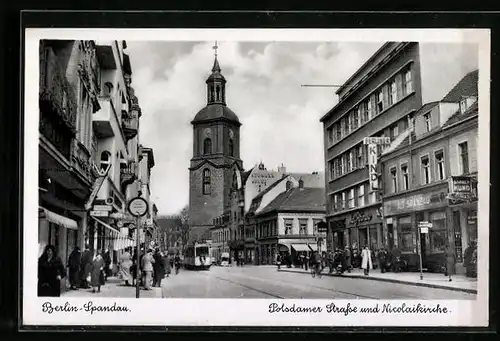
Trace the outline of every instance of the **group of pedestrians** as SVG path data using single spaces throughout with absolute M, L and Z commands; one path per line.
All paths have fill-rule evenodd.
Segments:
M 119 278 L 123 281 L 126 286 L 135 286 L 138 280 L 140 285 L 146 290 L 150 290 L 154 287 L 160 287 L 162 280 L 170 275 L 174 268 L 177 275 L 181 265 L 180 258 L 178 253 L 173 257 L 163 252 L 158 247 L 154 250 L 150 248 L 145 251 L 147 252 L 142 251 L 138 262 L 137 259 L 137 252 L 132 257 L 131 252 L 131 248 L 127 248 L 120 258 L 120 263 Z
M 89 245 L 85 245 L 85 249 L 82 253 L 80 249 L 77 245 L 69 256 L 66 266 L 58 255 L 56 248 L 52 245 L 47 245 L 38 260 L 38 296 L 44 296 L 59 297 L 61 294 L 61 282 L 68 274 L 69 286 L 69 290 L 87 289 L 92 288 L 92 292 L 100 292 L 101 286 L 104 285 L 111 272 L 111 259 L 108 250 L 103 255 L 101 250 L 97 250 L 94 257 L 93 252 L 89 249 Z

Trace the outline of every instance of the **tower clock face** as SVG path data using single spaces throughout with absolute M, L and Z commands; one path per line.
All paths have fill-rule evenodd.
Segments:
M 234 138 L 234 134 L 233 130 L 230 129 L 229 132 L 229 136 L 231 139 Z
M 205 128 L 204 131 L 204 136 L 206 137 L 210 137 L 211 135 L 211 129 L 209 128 Z

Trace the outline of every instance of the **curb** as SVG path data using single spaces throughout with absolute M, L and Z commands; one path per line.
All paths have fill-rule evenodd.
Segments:
M 413 282 L 395 279 L 364 276 L 348 275 L 344 274 L 340 276 L 326 273 L 322 276 L 337 277 L 350 278 L 354 279 L 354 278 L 358 279 L 380 281 L 385 282 L 389 282 L 401 284 L 418 286 L 425 287 L 455 291 L 463 292 L 473 294 L 477 294 L 477 290 L 475 289 L 459 288 L 436 284 Z M 303 272 L 288 270 L 284 270 L 280 269 L 279 272 L 287 272 L 294 273 L 305 274 L 309 275 L 309 272 Z

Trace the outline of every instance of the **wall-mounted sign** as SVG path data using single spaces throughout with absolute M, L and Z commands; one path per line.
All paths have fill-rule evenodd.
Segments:
M 449 192 L 448 197 L 450 205 L 457 205 L 472 202 L 477 200 L 477 181 L 469 176 L 451 176 L 449 180 Z
M 95 211 L 112 211 L 113 207 L 108 205 L 94 205 L 92 209 Z
M 377 170 L 378 154 L 377 156 L 378 150 L 377 145 L 373 143 L 369 143 L 367 147 L 368 157 L 369 177 L 370 191 L 374 191 L 378 189 L 378 177 Z
M 90 215 L 96 217 L 108 217 L 109 213 L 108 211 L 90 211 Z
M 350 221 L 349 219 L 349 224 L 353 225 L 357 225 L 360 223 L 364 222 L 371 221 L 373 217 L 371 213 L 366 213 L 363 211 L 355 211 L 351 216 Z
M 363 143 L 366 145 L 374 144 L 377 145 L 388 145 L 392 142 L 391 141 L 390 137 L 366 137 L 363 139 Z
M 418 194 L 402 198 L 384 201 L 384 211 L 386 216 L 395 215 L 403 211 L 407 211 L 420 210 L 431 208 L 442 205 L 447 204 L 446 199 L 446 191 L 443 190 L 434 192 Z

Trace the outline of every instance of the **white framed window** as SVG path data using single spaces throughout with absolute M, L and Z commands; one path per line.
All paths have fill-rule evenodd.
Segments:
M 383 92 L 382 88 L 377 94 L 377 114 L 381 113 L 384 109 Z
M 335 127 L 334 130 L 335 128 L 336 141 L 340 141 L 342 138 L 342 131 L 340 123 L 337 123 L 333 126 Z
M 396 103 L 398 99 L 397 96 L 397 90 L 396 81 L 393 79 L 390 84 L 389 99 L 389 105 L 392 105 Z
M 349 190 L 348 199 L 348 208 L 353 208 L 355 207 L 354 194 L 354 188 L 353 188 Z
M 350 132 L 349 115 L 348 115 L 341 120 L 344 122 L 344 135 L 347 136 Z
M 335 194 L 331 197 L 333 197 L 333 211 L 338 211 L 339 209 L 339 199 L 337 194 Z
M 396 138 L 399 134 L 399 132 L 398 125 L 396 125 L 391 128 L 391 138 Z
M 367 104 L 366 102 L 362 102 L 359 108 L 360 125 L 362 125 L 366 122 L 368 121 Z
M 421 163 L 422 179 L 421 183 L 424 184 L 429 184 L 431 181 L 430 164 L 428 155 L 426 155 L 421 157 Z
M 341 196 L 342 195 L 341 199 L 342 197 L 341 204 L 341 209 L 345 209 L 346 207 L 346 192 L 342 192 Z
M 364 147 L 362 144 L 357 147 L 357 156 L 356 154 L 357 160 L 357 168 L 361 168 L 364 167 L 364 155 L 363 150 L 364 152 Z
M 408 190 L 409 188 L 409 177 L 408 168 L 408 164 L 402 164 L 401 167 L 402 180 L 403 190 Z
M 360 125 L 360 122 L 359 107 L 357 107 L 353 110 L 352 117 L 352 128 L 353 130 L 357 129 Z
M 393 168 L 390 168 L 391 188 L 392 193 L 396 193 L 397 191 L 397 171 L 396 167 L 391 167 Z
M 371 99 L 368 99 L 366 103 L 367 104 L 366 121 L 368 121 L 372 119 L 374 115 L 373 112 L 373 108 Z
M 345 167 L 344 169 L 344 160 L 343 156 L 339 157 L 338 160 L 339 168 L 338 166 L 339 173 L 338 171 L 338 176 L 342 176 L 345 172 L 344 171 Z
M 329 163 L 330 176 L 330 180 L 333 180 L 335 177 L 335 160 L 331 161 Z
M 425 131 L 428 132 L 430 131 L 432 126 L 431 123 L 431 114 L 429 113 L 427 113 L 423 115 L 425 127 Z
M 348 152 L 347 157 L 347 172 L 349 172 L 353 170 L 354 168 L 353 159 L 353 152 L 352 150 Z
M 365 188 L 364 184 L 362 185 L 360 185 L 358 189 L 358 206 L 360 206 L 360 207 L 365 205 L 365 194 L 364 190 Z
M 299 235 L 306 235 L 307 233 L 307 220 L 303 219 L 300 219 L 299 222 Z
M 376 191 L 373 191 L 369 193 L 369 204 L 375 204 L 376 202 Z
M 285 229 L 284 234 L 287 235 L 291 235 L 292 233 L 293 220 L 291 219 L 285 219 Z
M 413 91 L 412 82 L 412 74 L 410 69 L 407 69 L 404 74 L 404 78 L 403 91 L 404 95 L 408 95 L 409 94 Z
M 436 178 L 439 180 L 444 180 L 446 176 L 445 172 L 445 168 L 444 151 L 440 150 L 435 152 L 435 160 Z

